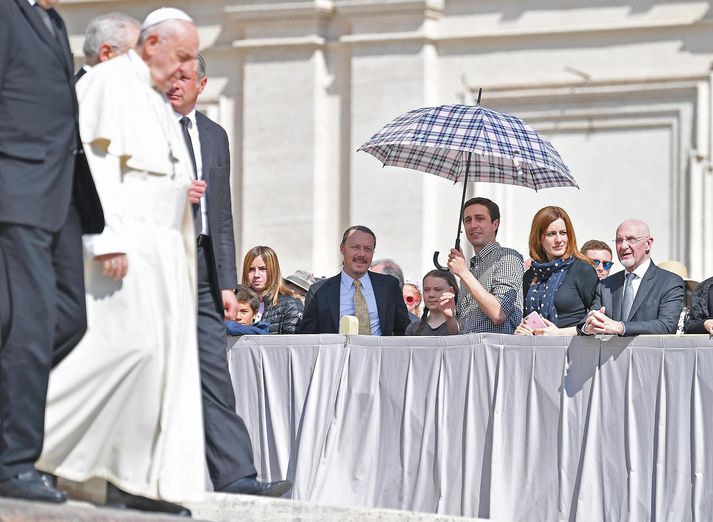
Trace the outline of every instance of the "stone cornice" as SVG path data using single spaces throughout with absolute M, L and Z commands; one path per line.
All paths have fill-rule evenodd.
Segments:
M 263 21 L 285 21 L 291 19 L 302 19 L 306 18 L 311 19 L 315 18 L 322 19 L 329 18 L 334 12 L 334 4 L 333 0 L 312 0 L 314 1 L 291 2 L 287 2 L 268 4 L 246 5 L 235 4 L 231 3 L 223 8 L 223 12 L 231 17 L 240 21 L 250 22 Z
M 436 17 L 441 15 L 444 9 L 444 0 L 335 0 L 335 6 L 337 13 L 347 16 L 364 16 L 390 14 L 404 14 L 416 12 L 421 13 L 428 17 Z
M 269 38 L 249 39 L 237 40 L 232 43 L 232 47 L 236 49 L 249 50 L 254 50 L 286 48 L 317 48 L 322 47 L 326 44 L 326 40 L 322 37 L 314 35 L 313 36 L 274 38 Z
M 636 31 L 670 29 L 697 26 L 705 27 L 713 25 L 713 21 L 706 19 L 701 19 L 690 17 L 681 17 L 664 20 L 638 20 L 609 23 L 586 24 L 563 26 L 548 26 L 526 27 L 517 26 L 501 27 L 494 27 L 469 31 L 458 31 L 452 32 L 440 31 L 434 37 L 439 41 L 445 43 L 480 39 L 517 38 L 525 38 L 541 36 L 563 36 L 592 33 Z
M 485 98 L 496 101 L 507 99 L 546 98 L 562 98 L 574 96 L 604 96 L 612 94 L 618 96 L 625 92 L 632 95 L 675 90 L 683 91 L 697 88 L 699 82 L 708 82 L 709 74 L 703 73 L 695 75 L 665 76 L 650 76 L 637 78 L 617 79 L 601 79 L 594 81 L 570 82 L 561 82 L 546 84 L 540 82 L 536 85 L 500 85 L 490 87 L 483 84 Z M 468 88 L 468 96 L 476 97 L 479 87 L 472 86 Z

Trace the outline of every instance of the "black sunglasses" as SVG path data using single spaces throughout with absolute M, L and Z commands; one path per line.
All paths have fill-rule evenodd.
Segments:
M 593 259 L 592 261 L 593 261 L 595 266 L 598 267 L 601 262 L 604 269 L 605 270 L 610 270 L 614 263 L 611 261 L 605 261 L 597 259 Z

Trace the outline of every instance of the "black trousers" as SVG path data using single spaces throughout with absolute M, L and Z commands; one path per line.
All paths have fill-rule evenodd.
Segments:
M 86 332 L 86 312 L 84 290 L 81 227 L 76 210 L 71 206 L 66 220 L 59 232 L 53 233 L 41 229 L 10 223 L 0 223 L 0 481 L 32 469 L 41 453 L 44 433 L 44 416 L 49 373 L 54 353 L 67 355 Z
M 221 293 L 214 271 L 215 266 L 210 245 L 202 242 L 198 247 L 197 253 L 198 263 L 198 340 L 207 464 L 213 485 L 216 491 L 237 479 L 256 474 L 254 465 L 250 438 L 243 420 L 235 411 L 235 396 L 228 368 L 226 352 L 227 342 Z

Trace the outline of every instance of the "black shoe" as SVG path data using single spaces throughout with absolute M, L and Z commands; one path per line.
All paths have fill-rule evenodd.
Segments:
M 66 495 L 53 487 L 48 486 L 43 480 L 39 472 L 33 469 L 19 474 L 15 477 L 0 482 L 0 496 L 28 500 L 57 503 L 61 503 L 66 501 Z
M 165 501 L 151 499 L 131 494 L 124 491 L 116 487 L 112 483 L 107 483 L 107 493 L 106 506 L 121 509 L 133 509 L 142 511 L 167 513 L 178 516 L 187 517 L 191 517 L 191 512 L 185 507 Z
M 55 489 L 57 489 L 57 476 L 46 472 L 39 472 L 42 482 L 48 487 Z
M 273 497 L 279 497 L 283 495 L 292 488 L 292 483 L 288 480 L 269 482 L 260 482 L 256 480 L 255 476 L 251 476 L 240 479 L 228 484 L 217 492 L 226 493 L 266 496 Z

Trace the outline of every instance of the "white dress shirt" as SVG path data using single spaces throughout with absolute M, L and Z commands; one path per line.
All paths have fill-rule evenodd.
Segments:
M 631 281 L 633 294 L 632 303 L 635 298 L 642 280 L 651 263 L 651 259 L 649 258 L 635 269 L 633 272 L 637 277 Z M 630 272 L 626 271 L 625 274 Z
M 196 122 L 196 112 L 194 108 L 186 117 L 190 120 L 188 127 L 188 131 L 191 138 L 196 164 L 196 179 L 203 180 L 202 167 L 202 160 L 199 134 Z M 202 229 L 200 233 L 207 236 L 210 235 L 208 220 L 207 198 L 205 192 L 200 201 L 200 205 Z M 184 116 L 176 113 L 177 118 L 180 119 Z

